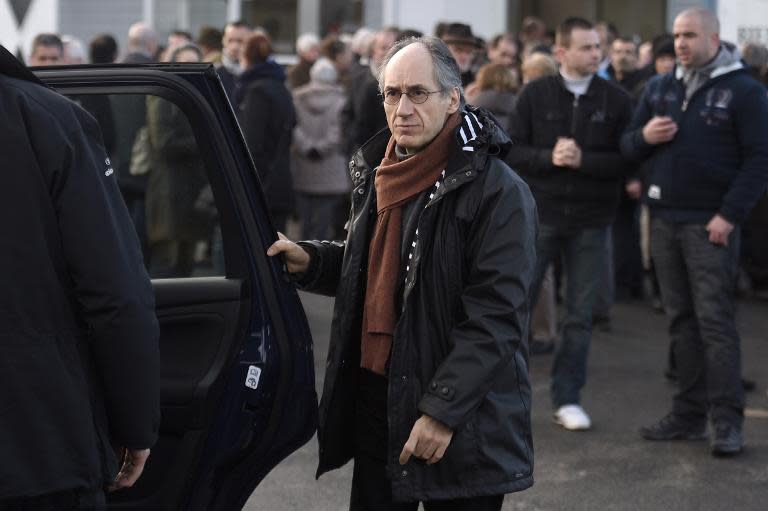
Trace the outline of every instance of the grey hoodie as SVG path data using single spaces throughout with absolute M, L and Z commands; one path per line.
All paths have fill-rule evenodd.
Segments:
M 682 79 L 686 89 L 686 100 L 690 99 L 694 93 L 710 79 L 734 70 L 744 68 L 739 51 L 733 44 L 726 42 L 721 42 L 717 55 L 709 62 L 698 68 L 685 68 L 679 65 L 676 70 L 676 79 Z

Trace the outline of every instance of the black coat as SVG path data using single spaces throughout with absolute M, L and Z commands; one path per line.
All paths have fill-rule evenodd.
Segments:
M 632 166 L 622 158 L 620 151 L 620 138 L 631 117 L 631 102 L 629 96 L 616 85 L 595 76 L 585 94 L 580 97 L 577 106 L 573 94 L 567 90 L 561 76 L 557 75 L 538 79 L 526 85 L 518 97 L 513 112 L 510 133 L 514 146 L 505 160 L 517 170 L 529 185 L 536 199 L 542 224 L 577 228 L 605 226 L 612 222 L 618 204 L 620 187 L 626 174 L 632 172 Z M 552 165 L 552 151 L 559 137 L 573 137 L 582 149 L 582 167 L 576 170 Z
M 445 181 L 423 211 L 418 223 L 418 240 L 412 258 L 402 267 L 402 309 L 395 331 L 389 369 L 387 469 L 395 500 L 436 500 L 500 494 L 523 490 L 533 484 L 533 448 L 530 420 L 531 399 L 526 344 L 529 313 L 529 289 L 535 264 L 536 214 L 534 201 L 526 184 L 495 155 L 507 148 L 509 139 L 488 117 L 477 111 L 483 126 L 472 152 L 463 150 L 458 141 L 449 161 Z M 366 284 L 368 249 L 376 216 L 375 171 L 390 135 L 386 129 L 357 153 L 350 165 L 354 184 L 350 225 L 346 243 L 306 242 L 317 266 L 305 288 L 336 297 L 318 433 L 320 452 L 318 475 L 344 464 L 353 456 L 354 403 L 360 364 L 361 325 Z M 432 467 L 415 458 L 400 467 L 398 457 L 417 418 L 422 414 L 431 416 L 455 431 L 444 458 Z
M 349 100 L 343 114 L 346 127 L 345 132 L 348 154 L 353 154 L 366 142 L 377 133 L 388 126 L 377 79 L 373 75 L 369 66 L 358 68 L 356 73 L 350 77 Z
M 3 159 L 3 185 L 0 189 L 0 383 L 0 499 L 82 488 L 98 488 L 115 477 L 117 466 L 112 445 L 140 448 L 151 447 L 156 441 L 159 422 L 159 368 L 158 331 L 151 285 L 143 265 L 138 241 L 122 199 L 95 120 L 76 104 L 45 88 L 29 75 L 19 80 L 24 74 L 10 54 L 0 47 L 0 153 Z
M 284 85 L 285 75 L 280 66 L 272 61 L 256 65 L 245 71 L 241 76 L 234 94 L 238 119 L 261 181 L 270 212 L 285 214 L 293 212 L 293 190 L 290 166 L 290 150 L 293 129 L 296 123 L 296 117 L 291 94 Z

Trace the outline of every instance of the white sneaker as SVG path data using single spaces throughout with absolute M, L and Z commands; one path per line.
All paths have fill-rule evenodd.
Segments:
M 554 413 L 554 419 L 556 423 L 562 425 L 565 429 L 573 431 L 582 430 L 587 430 L 591 428 L 591 420 L 584 410 L 580 405 L 571 404 L 562 406 Z

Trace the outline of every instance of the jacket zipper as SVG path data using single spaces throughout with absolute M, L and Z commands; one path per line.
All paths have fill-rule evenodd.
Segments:
M 577 130 L 578 115 L 579 105 L 579 100 L 580 96 L 575 94 L 574 93 L 574 98 L 572 106 L 572 117 L 570 127 L 570 137 L 575 138 Z

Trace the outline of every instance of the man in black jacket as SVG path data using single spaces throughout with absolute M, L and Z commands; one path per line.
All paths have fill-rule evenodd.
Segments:
M 103 509 L 103 488 L 115 489 L 130 486 L 137 480 L 157 436 L 159 421 L 159 370 L 158 329 L 151 286 L 143 266 L 137 238 L 125 208 L 95 120 L 74 103 L 49 90 L 0 46 L 0 152 L 3 156 L 4 184 L 0 189 L 0 287 L 0 382 L 0 509 L 58 510 L 63 509 Z
M 614 217 L 619 198 L 619 189 L 627 165 L 619 153 L 619 138 L 631 115 L 630 98 L 620 88 L 595 75 L 600 59 L 599 35 L 588 21 L 571 17 L 559 27 L 557 33 L 557 56 L 562 65 L 559 75 L 542 78 L 527 85 L 519 97 L 513 114 L 510 135 L 514 144 L 507 158 L 508 163 L 519 170 L 534 194 L 539 209 L 541 225 L 537 248 L 538 257 L 534 288 L 535 294 L 548 265 L 562 255 L 567 279 L 566 304 L 567 312 L 562 324 L 562 339 L 557 351 L 552 371 L 551 395 L 557 423 L 570 430 L 589 429 L 592 421 L 580 405 L 580 394 L 586 380 L 587 359 L 592 329 L 592 311 L 605 258 L 607 229 Z
M 667 315 L 679 382 L 671 413 L 640 432 L 648 440 L 705 439 L 708 414 L 715 429 L 711 447 L 713 455 L 733 455 L 742 452 L 744 395 L 742 386 L 740 342 L 735 320 L 735 294 L 741 225 L 759 198 L 765 193 L 768 176 L 768 147 L 765 130 L 768 123 L 768 102 L 763 85 L 749 76 L 734 47 L 720 42 L 718 17 L 706 9 L 689 9 L 678 15 L 673 26 L 678 64 L 674 71 L 659 76 L 650 81 L 621 144 L 624 152 L 634 159 L 646 159 L 645 200 L 651 212 L 651 250 Z
M 464 107 L 460 73 L 444 42 L 432 37 L 398 42 L 386 56 L 379 81 L 390 131 L 382 131 L 358 152 L 349 166 L 354 187 L 347 243 L 276 241 L 268 255 L 285 254 L 289 271 L 299 274 L 299 283 L 309 290 L 337 296 L 320 414 L 320 474 L 354 460 L 351 510 L 416 510 L 421 500 L 427 510 L 500 510 L 504 494 L 524 490 L 532 484 L 533 457 L 530 418 L 530 387 L 527 368 L 528 295 L 535 262 L 536 211 L 528 186 L 498 157 L 509 149 L 509 138 L 485 112 Z

